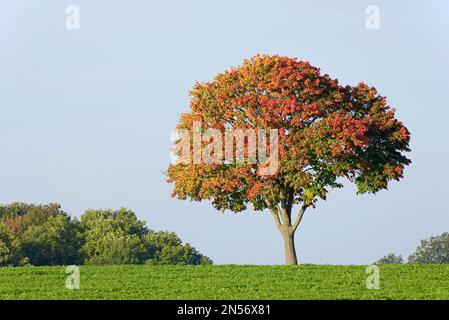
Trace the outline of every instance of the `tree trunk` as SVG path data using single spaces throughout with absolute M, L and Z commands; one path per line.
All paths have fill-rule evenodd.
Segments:
M 298 264 L 297 259 L 294 241 L 294 233 L 289 230 L 282 231 L 282 235 L 284 239 L 285 252 L 285 256 L 286 264 L 289 265 L 296 265 Z
M 301 222 L 308 205 L 303 203 L 297 217 L 292 222 L 292 217 L 291 212 L 293 199 L 291 195 L 288 199 L 287 203 L 282 202 L 279 204 L 275 204 L 273 205 L 270 201 L 266 200 L 268 206 L 274 219 L 276 226 L 282 235 L 284 240 L 285 256 L 285 260 L 287 265 L 298 265 L 294 241 L 294 235 L 297 229 Z

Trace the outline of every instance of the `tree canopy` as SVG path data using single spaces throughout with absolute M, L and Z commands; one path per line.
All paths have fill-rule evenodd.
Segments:
M 404 262 L 404 261 L 401 255 L 396 255 L 395 253 L 391 253 L 381 258 L 373 264 L 403 264 Z

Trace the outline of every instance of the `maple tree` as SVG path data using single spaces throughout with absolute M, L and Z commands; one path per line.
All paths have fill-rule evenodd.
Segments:
M 260 170 L 267 165 L 259 161 L 254 162 L 190 163 L 176 162 L 169 165 L 167 172 L 168 182 L 174 184 L 173 196 L 183 200 L 188 199 L 196 201 L 209 200 L 217 210 L 239 212 L 244 211 L 250 203 L 257 212 L 268 209 L 284 239 L 286 264 L 297 264 L 294 235 L 307 209 L 314 206 L 319 199 L 325 200 L 330 189 L 342 187 L 342 177 L 356 184 L 358 193 L 374 193 L 387 188 L 389 181 L 402 179 L 404 167 L 411 161 L 403 154 L 409 150 L 410 133 L 402 123 L 395 118 L 395 110 L 388 105 L 385 97 L 379 95 L 375 89 L 363 83 L 353 86 L 343 86 L 326 74 L 321 74 L 319 69 L 304 61 L 282 56 L 258 55 L 244 61 L 242 65 L 219 74 L 210 82 L 196 83 L 191 91 L 190 112 L 182 114 L 177 129 L 193 133 L 194 121 L 201 121 L 203 129 L 214 128 L 223 132 L 230 128 L 239 129 L 273 128 L 278 130 L 278 166 L 275 173 L 261 176 Z M 205 151 L 211 140 L 201 142 L 201 148 Z M 245 155 L 251 151 L 246 146 Z

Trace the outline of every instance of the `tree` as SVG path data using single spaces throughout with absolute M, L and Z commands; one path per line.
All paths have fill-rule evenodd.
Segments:
M 116 210 L 87 210 L 81 217 L 81 223 L 84 233 L 84 244 L 82 248 L 86 264 L 142 264 L 148 254 L 141 238 L 148 230 L 143 222 L 139 221 L 133 211 L 123 208 Z
M 383 257 L 373 264 L 402 264 L 404 263 L 403 259 L 401 255 L 396 255 L 393 253 L 391 253 Z
M 68 216 L 65 212 L 61 210 L 61 206 L 58 204 L 39 205 L 22 203 L 13 203 L 8 205 L 0 205 L 0 220 L 14 235 L 19 236 L 29 227 L 33 225 L 39 225 L 47 221 L 49 217 L 54 216 L 63 215 Z
M 315 206 L 319 199 L 325 200 L 330 189 L 342 187 L 341 178 L 346 178 L 355 183 L 359 194 L 374 193 L 387 188 L 389 181 L 402 179 L 404 167 L 411 162 L 403 153 L 409 151 L 409 133 L 406 127 L 395 118 L 395 111 L 387 105 L 386 99 L 377 93 L 376 89 L 361 83 L 354 87 L 342 85 L 307 62 L 287 57 L 264 55 L 245 60 L 242 66 L 217 75 L 212 82 L 197 83 L 191 91 L 190 112 L 183 114 L 177 127 L 179 136 L 174 148 L 179 160 L 169 165 L 167 172 L 168 182 L 174 184 L 173 196 L 182 200 L 189 199 L 196 201 L 209 200 L 217 210 L 244 211 L 250 203 L 256 211 L 269 210 L 284 240 L 286 264 L 297 264 L 294 235 L 307 209 Z M 243 153 L 236 152 L 239 147 L 227 149 L 230 135 L 231 144 L 240 137 L 243 142 Z M 255 158 L 255 135 L 259 157 Z M 265 133 L 270 129 L 270 139 Z
M 12 234 L 1 224 L 0 225 L 0 266 L 13 265 L 14 265 L 15 257 L 15 249 L 14 247 Z
M 75 264 L 80 262 L 81 256 L 79 251 L 80 241 L 79 227 L 76 221 L 66 214 L 61 208 L 59 204 L 38 205 L 19 203 L 13 203 L 12 205 L 0 205 L 0 222 L 10 234 L 15 250 L 14 264 L 20 264 L 29 263 L 33 265 L 54 265 Z
M 211 260 L 205 256 L 201 255 L 197 250 L 188 244 L 183 245 L 181 240 L 175 233 L 163 232 L 155 232 L 147 228 L 144 222 L 138 220 L 134 212 L 127 209 L 123 208 L 116 211 L 112 210 L 88 210 L 81 217 L 81 225 L 84 231 L 84 244 L 82 248 L 86 264 L 174 264 L 187 265 L 212 264 Z
M 213 260 L 201 254 L 193 247 L 189 244 L 183 245 L 181 240 L 174 232 L 154 232 L 146 235 L 145 237 L 145 241 L 149 251 L 149 259 L 146 260 L 146 264 L 154 265 L 154 264 L 196 265 L 211 265 Z
M 70 265 L 82 263 L 82 258 L 80 250 L 81 240 L 81 236 L 78 224 L 66 215 L 61 214 L 48 217 L 48 220 L 38 225 L 31 225 L 20 237 L 22 255 L 26 257 L 31 265 Z
M 421 240 L 420 245 L 416 249 L 416 250 L 413 254 L 408 257 L 408 263 L 415 264 L 445 264 L 449 263 L 449 233 L 445 232 L 440 235 L 436 236 L 432 236 L 427 239 Z

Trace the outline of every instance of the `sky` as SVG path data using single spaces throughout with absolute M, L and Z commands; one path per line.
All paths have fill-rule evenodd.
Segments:
M 373 195 L 356 196 L 354 185 L 346 184 L 345 188 L 331 191 L 327 201 L 318 203 L 316 209 L 307 212 L 295 236 L 299 263 L 336 264 L 369 264 L 391 251 L 408 257 L 422 239 L 449 230 L 449 197 L 447 183 L 449 176 L 448 120 L 449 113 L 449 2 L 444 0 L 422 1 L 330 1 L 266 0 L 232 1 L 62 0 L 0 0 L 0 202 L 60 203 L 66 212 L 78 217 L 87 209 L 127 207 L 132 210 L 153 229 L 175 231 L 182 239 L 213 259 L 216 264 L 284 264 L 283 241 L 268 212 L 219 213 L 207 202 L 198 203 L 173 199 L 164 174 L 170 160 L 171 134 L 181 113 L 189 111 L 188 90 L 198 81 L 209 81 L 217 74 L 258 53 L 278 54 L 306 60 L 343 84 L 355 85 L 362 81 L 376 88 L 397 111 L 397 116 L 411 131 L 411 165 L 406 168 L 404 180 L 390 184 L 389 190 Z M 80 29 L 67 29 L 65 8 L 71 4 L 79 7 Z M 367 28 L 368 5 L 375 5 L 379 10 L 378 29 Z

